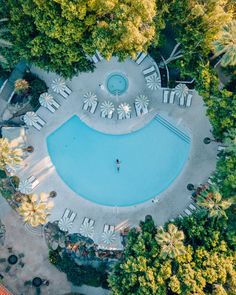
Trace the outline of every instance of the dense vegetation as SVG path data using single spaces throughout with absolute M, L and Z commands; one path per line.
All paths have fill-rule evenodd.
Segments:
M 134 230 L 130 233 L 128 244 L 125 250 L 123 261 L 116 265 L 113 273 L 109 279 L 114 295 L 133 294 L 138 295 L 155 294 L 155 295 L 174 294 L 235 294 L 236 290 L 236 282 L 235 278 L 236 274 L 235 237 L 235 231 L 227 231 L 227 222 L 225 218 L 218 221 L 208 218 L 205 211 L 201 211 L 194 216 L 182 219 L 176 221 L 176 226 L 172 224 L 166 225 L 164 229 L 157 229 L 153 221 L 149 216 L 145 221 L 140 223 L 141 231 L 138 232 Z
M 155 27 L 153 19 L 156 14 L 156 6 L 154 0 L 125 0 L 120 1 L 114 0 L 98 0 L 94 1 L 88 0 L 79 1 L 59 0 L 51 0 L 53 1 L 41 0 L 4 0 L 0 2 L 0 7 L 3 17 L 9 17 L 8 27 L 10 34 L 10 41 L 14 42 L 14 46 L 10 56 L 7 55 L 8 59 L 14 61 L 20 58 L 24 58 L 43 68 L 59 73 L 66 77 L 71 77 L 78 72 L 92 70 L 93 66 L 87 58 L 86 54 L 94 54 L 97 48 L 108 60 L 112 55 L 116 55 L 120 58 L 123 59 L 129 56 L 136 56 L 137 52 L 146 50 L 155 36 Z

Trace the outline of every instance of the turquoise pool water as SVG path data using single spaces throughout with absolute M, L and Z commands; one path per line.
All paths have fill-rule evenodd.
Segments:
M 93 202 L 109 206 L 127 206 L 143 202 L 156 196 L 170 185 L 178 175 L 182 169 L 188 157 L 190 146 L 190 140 L 188 136 L 180 131 L 160 116 L 158 116 L 143 128 L 135 132 L 124 135 L 109 135 L 101 133 L 89 127 L 80 120 L 78 116 L 74 116 L 47 137 L 47 141 L 48 151 L 52 161 L 59 175 L 68 186 L 79 195 Z M 118 173 L 115 162 L 117 158 L 121 161 L 120 169 Z
M 113 73 L 109 75 L 106 81 L 106 85 L 109 92 L 113 95 L 120 95 L 124 93 L 127 90 L 128 86 L 128 80 L 126 76 L 120 73 Z

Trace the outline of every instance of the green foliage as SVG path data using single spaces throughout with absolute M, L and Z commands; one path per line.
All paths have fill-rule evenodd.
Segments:
M 36 75 L 29 72 L 30 73 L 25 73 L 24 78 L 26 80 L 29 82 L 29 86 L 30 86 L 28 95 L 29 94 L 31 96 L 30 103 L 33 108 L 37 108 L 39 105 L 39 97 L 42 93 L 47 91 L 48 89 L 48 88 L 45 82 L 36 76 Z
M 92 70 L 94 66 L 86 57 L 86 54 L 94 54 L 97 48 L 108 60 L 113 55 L 117 56 L 121 59 L 131 56 L 135 56 L 138 51 L 146 51 L 151 42 L 155 36 L 155 28 L 153 19 L 156 13 L 156 5 L 154 0 L 124 0 L 120 1 L 114 0 L 86 0 L 82 1 L 56 0 L 49 1 L 45 0 L 3 0 L 0 5 L 0 11 L 5 12 L 9 20 L 8 26 L 10 33 L 9 39 L 13 41 L 14 45 L 10 53 L 5 50 L 6 57 L 13 62 L 16 62 L 19 58 L 23 58 L 47 70 L 53 71 L 66 77 L 71 77 L 79 72 Z M 159 16 L 157 23 L 162 23 Z
M 109 282 L 114 295 L 153 294 L 158 294 L 162 295 L 169 294 L 214 294 L 216 285 L 220 285 L 222 289 L 228 294 L 234 294 L 236 290 L 236 284 L 235 277 L 236 273 L 235 264 L 236 260 L 235 253 L 235 243 L 233 243 L 235 231 L 231 232 L 226 230 L 228 226 L 227 221 L 224 219 L 219 222 L 214 222 L 208 218 L 203 210 L 193 216 L 177 220 L 176 225 L 180 231 L 184 232 L 185 253 L 172 258 L 166 257 L 165 259 L 161 254 L 161 247 L 155 240 L 156 228 L 152 226 L 150 219 L 141 224 L 141 232 L 132 231 L 129 236 L 128 244 L 125 250 L 123 261 L 117 264 L 113 272 L 109 278 Z M 166 224 L 165 228 L 167 231 L 168 227 Z
M 107 275 L 105 267 L 101 266 L 97 269 L 89 265 L 79 265 L 75 263 L 74 259 L 64 252 L 61 257 L 59 250 L 50 250 L 49 253 L 49 261 L 53 264 L 61 271 L 65 272 L 67 276 L 67 279 L 75 285 L 80 286 L 84 284 L 89 285 L 95 287 L 101 287 L 99 286 L 107 287 Z
M 0 170 L 0 179 L 5 179 L 7 176 L 5 171 L 4 170 Z

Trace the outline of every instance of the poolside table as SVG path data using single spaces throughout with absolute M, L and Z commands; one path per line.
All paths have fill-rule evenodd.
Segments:
M 33 277 L 32 284 L 34 287 L 38 287 L 42 285 L 43 282 L 41 278 L 39 277 L 35 277 L 34 279 Z
M 13 265 L 17 263 L 18 261 L 18 257 L 15 255 L 13 254 L 9 256 L 7 261 L 8 261 L 9 264 Z

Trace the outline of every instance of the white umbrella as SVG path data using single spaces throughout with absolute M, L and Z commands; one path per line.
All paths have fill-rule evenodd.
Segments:
M 52 95 L 47 92 L 43 93 L 42 93 L 39 98 L 39 102 L 42 106 L 48 108 L 46 107 L 50 107 L 53 104 L 54 100 Z
M 66 87 L 66 84 L 64 79 L 60 78 L 57 78 L 53 80 L 51 86 L 54 92 L 59 93 L 63 91 L 65 91 Z
M 71 229 L 73 224 L 70 220 L 69 218 L 65 217 L 63 218 L 61 218 L 58 223 L 59 228 L 63 231 L 66 232 L 67 232 Z
M 146 78 L 146 81 L 147 87 L 151 89 L 151 90 L 155 90 L 161 87 L 161 81 L 160 77 L 158 77 L 156 73 L 155 73 L 151 75 Z
M 96 94 L 95 94 L 91 92 L 86 92 L 88 93 L 84 94 L 84 103 L 88 105 L 90 107 L 92 107 L 95 102 L 97 101 L 97 97 Z
M 126 116 L 130 114 L 131 110 L 131 108 L 129 104 L 125 103 L 122 103 L 118 106 L 117 111 L 118 115 L 122 118 L 126 118 Z
M 19 183 L 18 189 L 21 193 L 26 194 L 30 194 L 32 191 L 32 182 L 31 182 L 27 179 L 25 180 L 21 180 Z
M 31 126 L 35 123 L 39 122 L 38 121 L 38 117 L 36 113 L 34 112 L 30 112 L 32 111 L 28 112 L 24 115 L 23 119 L 26 125 Z
M 90 223 L 86 222 L 84 222 L 81 227 L 80 230 L 81 235 L 84 235 L 82 236 L 92 238 L 94 233 L 94 228 Z
M 143 109 L 147 108 L 147 107 L 149 103 L 149 98 L 148 100 L 147 96 L 143 95 L 138 95 L 135 100 L 135 104 L 138 108 Z
M 116 235 L 115 237 L 115 232 L 110 230 L 106 232 L 103 232 L 102 235 L 102 242 L 108 245 L 113 243 L 115 241 Z
M 114 106 L 114 104 L 113 103 L 109 101 L 106 101 L 102 103 L 101 106 L 101 111 L 103 114 L 103 115 L 107 116 L 113 113 L 115 109 Z
M 177 97 L 181 98 L 179 97 L 185 96 L 187 95 L 189 90 L 187 86 L 184 84 L 178 84 L 175 88 L 175 92 L 177 96 Z

